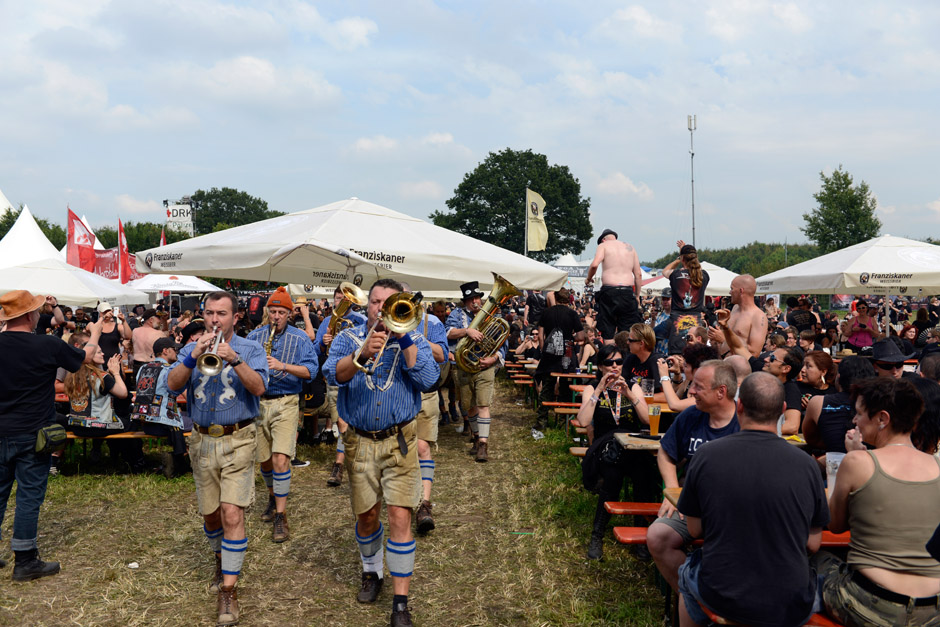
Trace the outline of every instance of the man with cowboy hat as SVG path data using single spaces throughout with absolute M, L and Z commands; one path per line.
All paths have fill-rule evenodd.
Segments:
M 587 274 L 584 285 L 593 285 L 593 279 L 599 267 L 603 264 L 602 280 L 603 286 L 595 295 L 598 312 L 597 329 L 606 342 L 611 343 L 617 332 L 627 330 L 634 324 L 642 322 L 638 307 L 642 282 L 642 273 L 637 252 L 629 243 L 617 241 L 617 232 L 606 228 L 597 240 L 598 248 Z
M 50 296 L 34 295 L 25 290 L 13 290 L 0 297 L 0 321 L 6 321 L 6 331 L 0 334 L 0 412 L 0 524 L 15 478 L 17 482 L 17 499 L 11 547 L 16 557 L 12 577 L 16 581 L 26 581 L 59 573 L 59 562 L 44 562 L 39 559 L 37 542 L 39 511 L 45 497 L 51 459 L 50 452 L 36 452 L 37 434 L 41 428 L 52 424 L 55 419 L 53 384 L 58 367 L 75 373 L 87 357 L 91 357 L 97 349 L 98 331 L 93 332 L 86 349 L 78 349 L 54 336 L 34 334 L 43 305 L 52 306 L 55 299 Z M 0 559 L 0 567 L 6 565 Z
M 270 324 L 257 327 L 246 337 L 266 347 L 270 344 L 270 353 L 267 357 L 269 376 L 267 388 L 260 401 L 259 437 L 257 447 L 262 474 L 269 492 L 269 505 L 261 517 L 263 522 L 273 522 L 272 541 L 279 543 L 290 539 L 286 515 L 286 504 L 291 478 L 291 461 L 295 454 L 299 411 L 299 397 L 303 381 L 311 379 L 318 372 L 319 364 L 312 344 L 306 333 L 287 323 L 295 307 L 287 291 L 282 285 L 272 294 L 266 305 Z
M 462 408 L 469 417 L 469 425 L 472 432 L 473 445 L 469 452 L 474 455 L 477 462 L 488 462 L 488 443 L 491 418 L 489 409 L 493 396 L 496 367 L 504 358 L 506 350 L 505 342 L 497 354 L 480 360 L 481 371 L 471 374 L 458 369 L 456 372 L 457 384 L 460 388 L 460 400 Z M 446 322 L 447 336 L 450 352 L 454 353 L 460 339 L 466 337 L 475 342 L 483 340 L 483 334 L 479 330 L 469 328 L 472 321 L 481 308 L 484 294 L 478 291 L 479 284 L 476 280 L 460 286 L 463 306 L 457 308 L 451 313 Z

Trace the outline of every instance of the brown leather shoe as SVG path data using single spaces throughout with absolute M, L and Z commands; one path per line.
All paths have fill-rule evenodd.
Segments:
M 217 553 L 215 556 L 215 573 L 209 588 L 210 593 L 218 595 L 219 589 L 222 584 L 223 579 L 221 567 L 221 556 Z
M 484 441 L 479 441 L 477 447 L 477 451 L 475 461 L 483 463 L 488 461 L 487 452 L 487 448 L 488 442 Z
M 269 495 L 269 501 L 267 507 L 263 513 L 262 513 L 260 518 L 262 522 L 268 523 L 273 521 L 276 508 L 275 498 L 273 495 Z
M 341 485 L 343 473 L 343 465 L 339 463 L 334 463 L 331 472 L 330 476 L 326 482 L 327 486 L 332 487 L 337 487 Z
M 273 521 L 272 540 L 276 543 L 282 543 L 290 538 L 289 525 L 287 524 L 286 513 L 275 513 Z
M 381 590 L 383 580 L 379 577 L 377 573 L 371 572 L 362 572 L 362 578 L 361 587 L 356 600 L 361 603 L 372 603 L 376 601 Z
M 469 451 L 468 450 L 469 455 L 473 456 L 477 455 L 479 443 L 479 437 L 475 435 L 473 438 L 473 442 L 472 446 Z
M 237 598 L 237 593 L 234 586 L 220 586 L 218 597 L 218 616 L 217 627 L 230 627 L 238 624 L 238 618 L 239 614 Z
M 422 500 L 416 514 L 416 528 L 418 533 L 422 535 L 426 534 L 435 528 L 435 524 L 432 514 L 432 506 L 430 502 L 426 500 Z

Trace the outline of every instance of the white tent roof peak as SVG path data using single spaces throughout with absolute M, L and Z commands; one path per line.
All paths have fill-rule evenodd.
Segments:
M 15 223 L 0 242 L 0 268 L 13 266 L 33 261 L 60 256 L 58 252 L 40 229 L 28 207 L 24 206 Z
M 93 235 L 95 235 L 95 240 L 93 248 L 96 250 L 106 250 L 104 246 L 103 246 L 92 228 L 89 223 L 85 215 L 83 214 L 80 219 L 82 223 L 88 230 Z M 66 259 L 67 251 L 67 247 L 68 243 L 66 243 L 59 251 L 62 257 Z
M 3 193 L 0 189 L 0 213 L 2 213 L 9 209 L 14 210 L 16 209 Z

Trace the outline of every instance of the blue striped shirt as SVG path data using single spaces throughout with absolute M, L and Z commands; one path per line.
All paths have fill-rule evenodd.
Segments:
M 339 387 L 337 403 L 338 412 L 348 424 L 360 429 L 371 431 L 385 430 L 397 424 L 413 419 L 420 411 L 422 402 L 421 393 L 435 384 L 439 376 L 439 368 L 434 361 L 428 342 L 416 329 L 409 334 L 417 349 L 417 358 L 414 367 L 408 369 L 397 340 L 390 338 L 380 362 L 371 376 L 359 370 L 347 383 L 338 383 L 336 379 L 336 365 L 343 357 L 353 354 L 364 341 L 369 329 L 364 324 L 344 331 L 334 339 L 330 354 L 323 367 L 323 372 L 328 384 Z
M 417 328 L 428 341 L 441 347 L 444 355 L 444 360 L 440 363 L 446 363 L 449 347 L 447 337 L 447 331 L 445 325 L 436 316 L 425 310 L 424 319 Z
M 325 318 L 318 328 L 314 342 L 316 353 L 320 360 L 320 364 L 323 365 L 326 359 L 326 347 L 323 341 L 324 335 L 328 332 L 329 324 L 332 319 L 332 315 Z M 353 327 L 366 323 L 366 317 L 362 314 L 355 311 L 348 311 L 344 318 L 351 321 Z
M 282 333 L 276 333 L 272 345 L 272 357 L 286 364 L 305 366 L 310 374 L 310 378 L 316 377 L 319 366 L 318 360 L 312 343 L 306 333 L 289 324 Z M 300 393 L 303 380 L 296 376 L 285 371 L 269 371 L 268 385 L 265 393 L 269 395 L 290 394 Z M 247 335 L 247 339 L 257 341 L 263 348 L 270 334 L 270 325 L 259 327 Z
M 209 377 L 194 369 L 186 386 L 189 414 L 195 424 L 205 427 L 211 424 L 231 425 L 246 419 L 259 416 L 260 398 L 247 391 L 242 384 L 240 379 L 229 364 L 226 362 L 220 374 Z M 245 363 L 260 375 L 267 387 L 268 373 L 266 356 L 261 344 L 233 334 L 230 345 Z M 173 364 L 172 369 L 180 366 L 182 362 L 190 356 L 196 346 L 195 341 L 180 349 L 177 363 Z

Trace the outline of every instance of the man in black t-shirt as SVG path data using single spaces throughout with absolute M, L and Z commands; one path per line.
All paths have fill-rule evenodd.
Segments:
M 820 546 L 822 530 L 830 517 L 820 473 L 812 458 L 776 435 L 776 421 L 784 402 L 783 385 L 766 373 L 748 375 L 741 387 L 737 410 L 742 431 L 702 446 L 691 462 L 677 508 L 685 515 L 690 535 L 704 538 L 706 548 L 696 550 L 679 569 L 680 613 L 684 625 L 687 618 L 699 624 L 710 624 L 699 603 L 736 624 L 778 626 L 803 625 L 811 615 L 816 586 L 815 574 L 810 568 L 806 551 L 815 552 Z
M 53 308 L 53 297 L 35 296 L 24 290 L 15 290 L 0 296 L 0 321 L 7 321 L 6 331 L 0 334 L 0 416 L 0 524 L 15 479 L 17 483 L 17 499 L 11 544 L 16 557 L 12 578 L 16 581 L 27 581 L 60 572 L 58 562 L 44 562 L 39 559 L 37 545 L 39 509 L 44 500 L 51 459 L 49 453 L 37 453 L 35 449 L 39 429 L 52 424 L 55 418 L 54 384 L 57 367 L 61 367 L 71 372 L 78 370 L 86 356 L 92 354 L 97 347 L 80 350 L 53 336 L 35 334 L 41 307 Z
M 564 288 L 554 294 L 557 304 L 546 309 L 542 314 L 539 326 L 539 336 L 541 357 L 534 377 L 537 385 L 541 386 L 539 392 L 540 403 L 535 425 L 532 430 L 532 437 L 540 440 L 547 425 L 548 408 L 543 402 L 555 400 L 554 389 L 555 380 L 551 376 L 551 372 L 571 372 L 576 364 L 576 355 L 574 351 L 574 342 L 584 340 L 583 326 L 575 311 L 569 305 L 569 291 Z M 568 389 L 565 383 L 559 393 L 563 394 Z
M 763 371 L 767 372 L 779 380 L 784 385 L 785 403 L 784 419 L 781 425 L 781 435 L 792 435 L 798 433 L 801 422 L 802 406 L 802 394 L 795 380 L 802 369 L 803 356 L 797 347 L 782 347 L 775 350 L 768 355 L 763 366 Z
M 547 306 L 546 296 L 541 292 L 533 290 L 529 292 L 525 302 L 525 307 L 523 317 L 525 326 L 538 326 L 542 314 Z
M 810 309 L 810 302 L 806 299 L 797 299 L 792 297 L 787 300 L 788 308 L 786 318 L 787 324 L 796 328 L 797 332 L 801 332 L 805 330 L 814 329 L 817 322 L 817 318 Z

